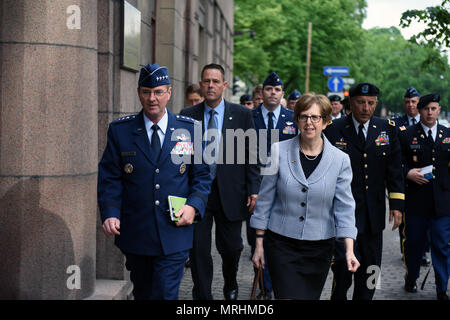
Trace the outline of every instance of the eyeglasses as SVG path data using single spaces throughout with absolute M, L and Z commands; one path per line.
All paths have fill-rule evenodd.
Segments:
M 151 96 L 152 92 L 156 97 L 162 97 L 166 92 L 167 94 L 168 90 L 157 90 L 153 91 L 147 90 L 142 90 L 141 93 L 142 95 L 147 96 Z
M 308 116 L 306 115 L 299 115 L 298 117 L 299 121 L 303 122 L 307 122 L 309 118 L 313 123 L 318 123 L 322 118 L 326 118 L 325 117 L 317 115 Z

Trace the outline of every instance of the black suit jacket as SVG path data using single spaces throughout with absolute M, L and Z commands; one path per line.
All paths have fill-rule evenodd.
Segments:
M 441 216 L 450 215 L 450 129 L 438 124 L 436 140 L 433 143 L 427 139 L 427 133 L 424 132 L 420 122 L 414 126 L 409 127 L 406 131 L 402 131 L 400 135 L 400 140 L 402 148 L 402 157 L 404 177 L 413 168 L 421 168 L 432 164 L 434 168 L 433 172 L 434 178 L 428 183 L 423 185 L 419 185 L 412 181 L 405 178 L 406 188 L 406 214 L 425 216 Z
M 228 129 L 241 129 L 245 132 L 249 129 L 254 129 L 254 125 L 251 110 L 240 105 L 229 102 L 225 100 L 225 109 L 222 130 L 222 136 L 220 146 L 220 159 L 224 159 L 222 164 L 217 164 L 216 175 L 216 179 L 223 211 L 226 217 L 231 221 L 237 221 L 246 219 L 249 214 L 247 203 L 248 196 L 252 194 L 258 194 L 260 181 L 259 176 L 259 168 L 257 164 L 256 149 L 256 143 L 250 147 L 250 143 L 247 138 L 245 142 L 245 150 L 238 150 L 237 138 L 230 142 L 225 131 Z M 202 122 L 203 133 L 204 131 L 204 102 L 182 110 L 180 114 Z M 227 146 L 234 141 L 234 155 L 231 159 L 227 159 Z M 238 160 L 239 156 L 241 152 L 245 152 L 245 161 Z M 249 155 L 252 151 L 252 156 Z
M 394 122 L 373 116 L 370 120 L 365 146 L 361 146 L 350 114 L 346 117 L 334 121 L 325 129 L 325 134 L 332 144 L 348 154 L 350 158 L 353 172 L 352 191 L 356 204 L 355 216 L 358 232 L 363 233 L 369 231 L 373 234 L 380 232 L 385 228 L 385 187 L 389 192 L 389 208 L 404 211 L 404 182 L 401 165 L 401 150 Z

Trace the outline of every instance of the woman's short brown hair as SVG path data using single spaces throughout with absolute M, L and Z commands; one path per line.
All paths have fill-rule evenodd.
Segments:
M 319 94 L 315 94 L 314 92 L 310 92 L 302 95 L 295 105 L 294 110 L 294 120 L 298 123 L 300 113 L 304 111 L 309 109 L 313 104 L 317 104 L 321 111 L 321 115 L 327 124 L 331 119 L 331 112 L 332 112 L 330 100 L 326 96 Z

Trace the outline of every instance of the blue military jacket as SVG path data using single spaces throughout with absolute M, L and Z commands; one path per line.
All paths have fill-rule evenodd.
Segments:
M 279 135 L 278 141 L 283 141 L 297 136 L 298 130 L 296 123 L 293 119 L 293 111 L 281 106 L 280 116 L 279 116 L 275 130 L 278 129 Z M 263 129 L 267 129 L 263 118 L 262 107 L 262 103 L 259 106 L 252 110 L 255 128 L 257 130 L 258 142 L 258 147 L 260 138 L 259 134 L 259 130 Z
M 438 124 L 436 140 L 433 142 L 427 139 L 427 135 L 424 131 L 420 123 L 419 123 L 401 132 L 399 137 L 402 147 L 402 157 L 404 177 L 413 168 L 422 168 L 426 166 L 433 165 L 433 177 L 428 184 L 419 185 L 412 181 L 405 178 L 406 188 L 406 214 L 425 216 L 441 216 L 450 215 L 450 129 Z
M 99 164 L 98 183 L 98 201 L 102 223 L 109 218 L 114 217 L 120 220 L 120 235 L 116 236 L 115 243 L 123 252 L 144 255 L 165 255 L 192 248 L 193 241 L 193 225 L 178 227 L 171 220 L 168 211 L 168 195 L 188 198 L 186 204 L 193 206 L 201 216 L 203 216 L 210 188 L 211 180 L 208 166 L 202 163 L 194 164 L 194 151 L 201 147 L 194 144 L 194 127 L 201 124 L 190 118 L 174 115 L 168 110 L 168 124 L 159 160 L 155 160 L 151 153 L 150 143 L 144 123 L 142 110 L 139 114 L 119 119 L 109 124 L 107 144 L 102 158 Z M 186 154 L 188 161 L 181 162 L 172 160 Z M 184 128 L 184 133 L 178 130 Z

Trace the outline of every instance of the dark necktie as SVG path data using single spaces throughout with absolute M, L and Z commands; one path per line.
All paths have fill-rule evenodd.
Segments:
M 434 141 L 432 135 L 432 131 L 430 128 L 428 131 L 428 137 L 427 137 L 430 143 L 433 144 L 434 144 Z
M 364 148 L 365 146 L 365 137 L 363 131 L 363 124 L 361 124 L 359 125 L 358 136 L 359 140 L 362 147 Z
M 268 112 L 268 123 L 267 130 L 268 128 L 267 135 L 267 154 L 271 153 L 270 152 L 271 142 L 271 130 L 274 129 L 273 120 L 274 113 L 272 112 Z
M 411 119 L 412 123 L 412 125 L 413 127 L 416 123 L 416 119 L 414 118 Z
M 217 145 L 217 141 L 214 139 L 217 139 L 217 126 L 215 121 L 214 116 L 217 112 L 215 110 L 211 110 L 209 111 L 210 117 L 208 123 L 208 128 L 207 128 L 210 133 L 212 137 L 208 137 L 208 140 L 207 145 L 214 143 Z M 214 160 L 214 162 L 213 163 L 209 165 L 211 177 L 214 179 L 216 175 L 216 161 L 215 159 L 216 155 L 215 151 L 217 146 L 215 146 L 215 147 L 211 152 L 211 156 Z
M 161 150 L 161 146 L 160 139 L 158 133 L 158 129 L 159 129 L 158 125 L 154 124 L 152 127 L 153 130 L 151 142 L 151 149 L 153 157 L 156 160 L 154 161 L 158 161 L 159 155 Z

